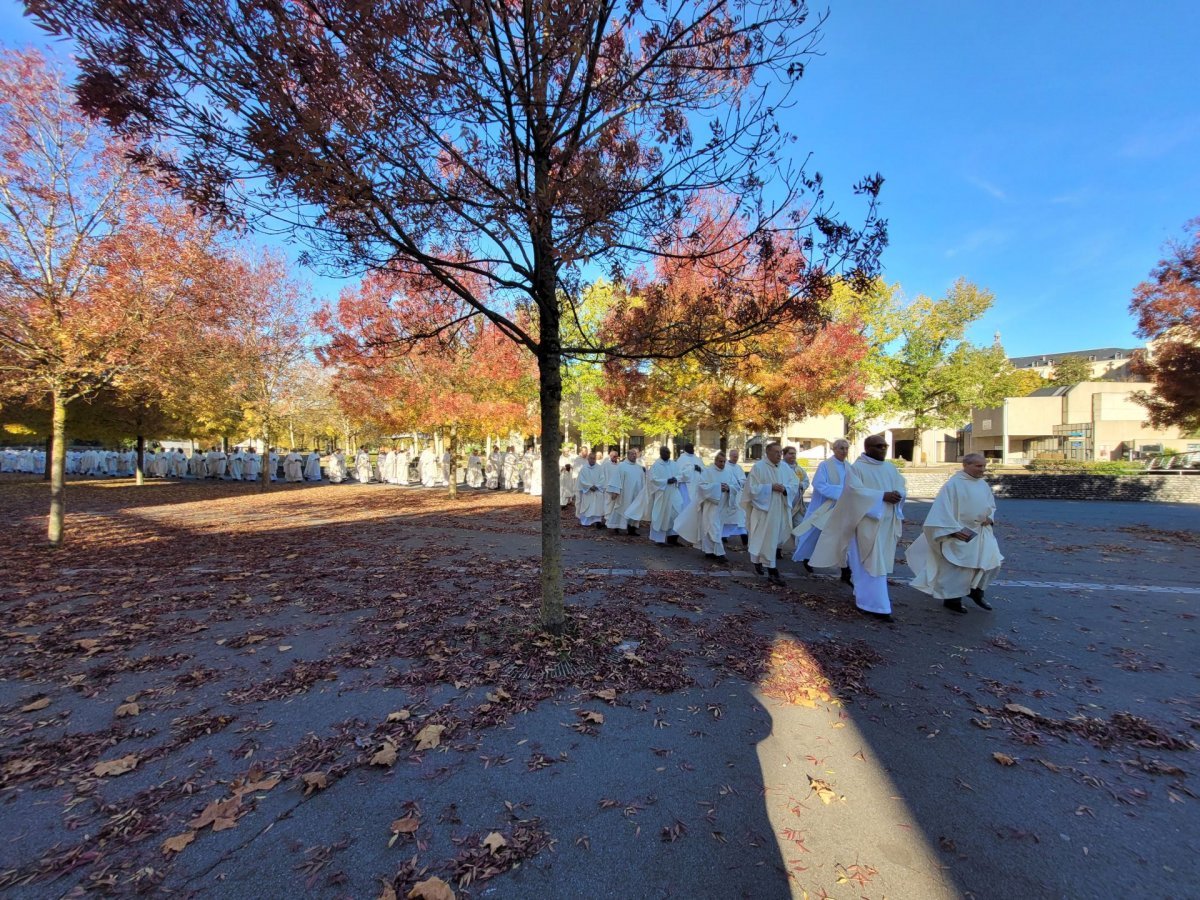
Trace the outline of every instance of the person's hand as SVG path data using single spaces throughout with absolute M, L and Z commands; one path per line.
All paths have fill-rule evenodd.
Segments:
M 902 500 L 902 496 L 899 492 L 893 491 L 884 492 L 882 499 L 887 503 L 892 504 L 899 504 Z
M 729 486 L 726 484 L 722 484 L 721 487 L 721 492 L 724 493 L 729 493 Z
M 994 521 L 989 517 L 985 517 L 979 524 L 982 526 L 989 526 L 994 525 Z
M 669 485 L 677 483 L 677 479 L 672 477 L 673 478 L 668 478 L 667 482 Z
M 786 488 L 784 485 L 777 483 L 773 483 L 771 486 L 772 492 L 786 494 Z

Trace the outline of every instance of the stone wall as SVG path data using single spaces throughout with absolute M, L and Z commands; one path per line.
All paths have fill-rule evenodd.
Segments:
M 1002 473 L 987 476 L 997 498 L 1142 501 L 1186 503 L 1200 503 L 1200 475 L 1146 474 L 1120 476 L 1088 474 Z M 931 499 L 953 473 L 934 471 L 908 471 L 903 473 L 908 484 L 909 495 L 915 499 Z

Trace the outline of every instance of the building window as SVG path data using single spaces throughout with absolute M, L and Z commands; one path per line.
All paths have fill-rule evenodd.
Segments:
M 984 430 L 990 430 L 992 427 L 992 419 L 983 419 L 981 423 L 981 428 Z

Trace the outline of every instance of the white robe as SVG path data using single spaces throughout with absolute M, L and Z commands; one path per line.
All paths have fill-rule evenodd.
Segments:
M 923 526 L 921 536 L 908 548 L 906 560 L 915 574 L 911 586 L 937 599 L 964 598 L 974 588 L 985 590 L 999 570 L 1003 559 L 991 525 L 981 525 L 982 520 L 995 518 L 996 504 L 990 485 L 984 480 L 959 471 L 939 490 Z M 977 534 L 972 540 L 965 542 L 950 535 L 966 527 Z
M 510 452 L 506 452 L 503 457 L 501 472 L 503 481 L 502 485 L 505 490 L 512 491 L 517 490 L 518 486 L 518 475 L 517 470 L 518 462 L 518 458 L 515 453 Z
M 261 473 L 261 462 L 260 458 L 256 452 L 252 451 L 245 454 L 243 461 L 243 476 L 244 480 L 253 481 L 258 479 Z
M 685 508 L 691 501 L 691 495 L 692 485 L 698 482 L 703 472 L 704 468 L 702 461 L 696 455 L 682 451 L 676 461 L 680 492 Z
M 810 563 L 814 567 L 840 567 L 846 559 L 853 575 L 856 604 L 865 611 L 888 614 L 892 610 L 887 588 L 887 575 L 894 570 L 895 550 L 901 534 L 903 519 L 903 503 L 889 504 L 882 499 L 885 492 L 894 491 L 906 496 L 906 485 L 903 477 L 892 463 L 873 459 L 863 454 L 849 469 L 842 496 L 837 502 L 815 547 Z
M 666 543 L 668 537 L 676 535 L 675 520 L 685 505 L 681 487 L 681 480 L 678 462 L 659 459 L 650 468 L 647 475 L 648 487 L 647 501 L 649 510 L 650 530 L 650 539 L 657 543 Z
M 408 485 L 410 482 L 410 457 L 408 451 L 400 451 L 396 453 L 395 472 L 396 483 L 402 485 Z
M 559 498 L 560 506 L 565 508 L 574 498 L 576 491 L 576 483 L 575 462 L 576 458 L 564 454 L 559 456 L 558 465 L 560 473 Z
M 718 468 L 715 464 L 704 468 L 698 479 L 692 483 L 692 501 L 676 519 L 675 528 L 681 537 L 707 554 L 725 556 L 725 551 L 722 540 L 726 520 L 734 516 L 733 510 L 738 507 L 738 479 L 734 472 L 735 467 L 727 463 L 723 468 Z
M 303 475 L 304 479 L 310 481 L 318 481 L 322 480 L 321 469 L 321 458 L 319 452 L 313 451 L 308 456 L 305 463 Z
M 356 455 L 355 464 L 357 480 L 361 484 L 366 484 L 370 482 L 372 475 L 370 457 L 368 453 L 364 450 L 360 450 Z
M 821 532 L 844 488 L 848 463 L 832 457 L 820 462 L 812 481 L 812 494 L 810 502 L 802 520 L 792 531 L 796 539 L 796 547 L 791 559 L 798 562 L 810 558 Z
M 483 461 L 477 454 L 473 453 L 468 457 L 467 472 L 467 486 L 474 488 L 478 488 L 482 486 L 484 482 L 483 467 Z
M 604 466 L 600 465 L 595 466 L 600 470 L 606 493 L 603 509 L 606 526 L 611 529 L 624 529 L 631 525 L 637 526 L 643 517 L 644 507 L 643 501 L 646 485 L 645 470 L 637 463 L 626 459 L 615 465 Z
M 745 509 L 740 505 L 740 497 L 747 478 L 746 472 L 738 463 L 728 462 L 726 468 L 731 471 L 732 475 L 736 482 L 738 493 L 738 502 L 735 502 L 732 508 L 726 512 L 722 534 L 724 538 L 747 535 L 747 525 Z
M 580 501 L 577 505 L 576 513 L 582 526 L 589 526 L 602 521 L 604 517 L 605 505 L 605 486 L 602 468 L 598 464 L 585 465 L 579 475 L 580 495 Z
M 334 484 L 339 484 L 345 481 L 347 473 L 346 465 L 344 455 L 340 450 L 330 456 L 328 468 L 329 481 Z
M 421 453 L 419 459 L 419 475 L 422 486 L 427 487 L 432 487 L 436 485 L 438 478 L 438 464 L 434 452 L 431 448 L 427 447 Z
M 748 548 L 752 561 L 770 568 L 776 568 L 776 555 L 785 534 L 789 533 L 791 507 L 798 484 L 794 476 L 783 462 L 773 465 L 766 457 L 756 462 L 748 475 L 739 500 L 740 505 L 746 514 L 749 538 Z M 772 490 L 776 483 L 786 488 L 783 493 Z

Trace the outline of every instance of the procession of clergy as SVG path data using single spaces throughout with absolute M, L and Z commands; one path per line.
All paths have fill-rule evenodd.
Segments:
M 687 443 L 676 460 L 666 446 L 648 470 L 638 460 L 638 451 L 631 448 L 623 461 L 616 450 L 599 462 L 595 451 L 560 457 L 562 507 L 573 502 L 580 525 L 637 537 L 640 522 L 649 521 L 649 539 L 663 546 L 679 546 L 682 538 L 714 564 L 726 565 L 726 541 L 738 542 L 748 551 L 756 572 L 775 585 L 785 584 L 777 565 L 791 545 L 791 558 L 811 574 L 817 568 L 839 568 L 842 580 L 852 585 L 857 607 L 866 615 L 892 621 L 887 576 L 892 573 L 902 529 L 906 482 L 896 466 L 887 459 L 887 441 L 881 434 L 865 439 L 863 454 L 853 463 L 847 461 L 850 445 L 844 438 L 832 444 L 833 456 L 819 463 L 811 482 L 812 498 L 806 506 L 803 497 L 810 484 L 804 469 L 796 465 L 796 451 L 772 442 L 747 474 L 738 463 L 737 449 L 717 452 L 711 465 L 704 465 Z M 965 613 L 964 598 L 989 611 L 985 591 L 1004 561 L 993 532 L 995 501 L 985 476 L 987 460 L 980 454 L 967 454 L 959 471 L 939 490 L 918 538 L 908 549 L 906 558 L 915 575 L 911 586 L 939 600 L 950 612 Z

